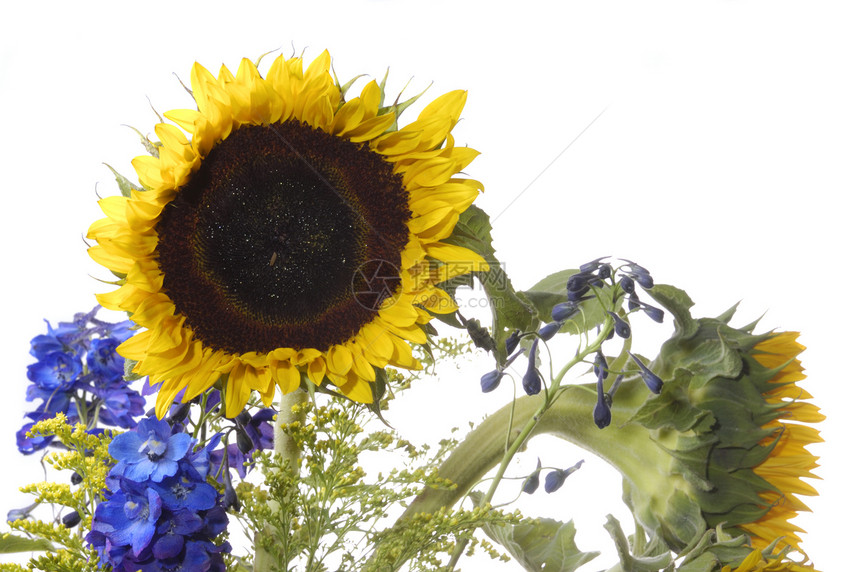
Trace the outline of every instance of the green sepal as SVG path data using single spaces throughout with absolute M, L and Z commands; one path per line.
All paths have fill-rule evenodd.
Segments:
M 659 429 L 665 427 L 670 427 L 680 432 L 689 430 L 696 426 L 710 427 L 715 421 L 712 414 L 708 411 L 698 408 L 691 403 L 687 394 L 687 389 L 691 375 L 685 370 L 677 370 L 675 378 L 665 383 L 660 394 L 645 401 L 638 409 L 629 422 L 637 423 L 649 429 Z
M 754 407 L 766 403 L 752 385 L 734 379 L 719 377 L 713 379 L 707 386 L 700 388 L 691 387 L 691 392 L 696 398 L 695 403 L 697 407 L 711 411 L 719 421 L 719 425 L 713 429 L 719 437 L 721 447 L 738 447 L 747 448 L 752 447 L 769 434 L 771 430 L 763 430 L 756 420 L 757 412 Z
M 467 210 L 460 214 L 458 222 L 449 238 L 445 239 L 446 243 L 464 247 L 482 256 L 491 268 L 488 272 L 480 272 L 475 274 L 482 284 L 492 307 L 493 316 L 492 334 L 497 348 L 496 356 L 505 356 L 504 346 L 505 340 L 513 330 L 535 331 L 540 323 L 537 310 L 525 294 L 514 289 L 502 265 L 497 259 L 492 245 L 491 228 L 489 217 L 484 211 L 472 204 Z M 451 294 L 458 286 L 470 284 L 471 275 L 462 275 L 439 286 Z
M 335 73 L 334 78 L 337 86 L 341 93 L 341 101 L 345 102 L 344 96 L 351 87 L 357 80 L 366 75 L 367 74 L 361 74 L 354 77 L 341 85 Z M 386 76 L 387 78 L 387 71 Z
M 381 401 L 385 395 L 388 387 L 388 376 L 386 370 L 383 368 L 374 367 L 376 373 L 376 377 L 374 381 L 370 383 L 372 395 L 372 402 L 366 405 L 367 409 L 374 413 L 379 420 L 383 422 L 387 427 L 392 427 L 384 418 L 382 414 Z
M 426 88 L 416 95 L 402 102 L 398 102 L 401 96 L 408 85 L 408 81 L 407 84 L 401 91 L 396 98 L 395 103 L 389 106 L 380 106 L 377 116 L 384 115 L 393 111 L 396 118 L 394 122 L 386 131 L 386 133 L 396 131 L 398 128 L 397 121 L 404 110 L 410 106 L 426 93 L 432 84 L 428 85 Z M 380 103 L 384 102 L 384 90 L 388 75 L 388 69 L 382 81 L 379 85 L 381 94 Z
M 158 158 L 160 153 L 158 147 L 162 146 L 161 142 L 158 141 L 152 142 L 137 129 L 131 126 L 127 125 L 125 126 L 135 131 L 139 137 L 142 145 L 148 154 L 149 154 L 153 157 Z M 162 117 L 156 113 L 159 118 L 160 122 L 163 122 Z
M 658 554 L 635 555 L 631 553 L 630 546 L 618 520 L 610 513 L 604 526 L 613 540 L 620 560 L 619 566 L 614 567 L 613 570 L 618 569 L 627 572 L 657 572 L 665 570 L 672 564 L 673 558 L 671 551 L 665 550 Z
M 522 524 L 514 525 L 486 525 L 482 528 L 489 538 L 505 547 L 512 557 L 529 572 L 572 572 L 598 556 L 599 552 L 581 552 L 575 543 L 576 528 L 571 520 L 565 523 L 547 518 L 540 518 Z
M 647 291 L 650 296 L 673 315 L 675 322 L 675 332 L 672 338 L 682 340 L 692 337 L 698 329 L 698 324 L 696 320 L 691 317 L 690 308 L 695 304 L 690 297 L 684 291 L 673 286 L 662 284 L 657 284 Z
M 707 465 L 710 451 L 717 440 L 712 437 L 706 439 L 690 440 L 685 450 L 683 442 L 674 448 L 665 447 L 657 441 L 658 446 L 680 462 L 674 464 L 672 468 L 672 474 L 679 475 L 696 490 L 706 492 L 714 490 L 714 484 L 706 478 L 707 472 Z
M 134 372 L 133 369 L 138 362 L 134 360 L 128 359 L 126 358 L 124 361 L 124 373 L 123 377 L 124 381 L 132 382 L 140 379 L 144 376 Z
M 724 523 L 730 526 L 734 526 L 755 521 L 768 512 L 769 507 L 762 507 L 762 501 L 759 496 L 760 492 L 774 488 L 763 479 L 757 475 L 750 469 L 729 471 L 712 465 L 708 475 L 709 479 L 715 486 L 712 492 L 701 492 L 696 495 L 696 501 L 707 521 L 712 524 L 717 523 Z
M 722 525 L 718 525 L 715 529 L 709 529 L 695 542 L 682 551 L 678 556 L 683 558 L 683 562 L 677 572 L 711 572 L 718 569 L 723 565 L 728 564 L 739 565 L 752 550 L 748 545 L 748 538 L 744 535 L 731 536 L 723 530 Z
M 703 387 L 714 378 L 719 376 L 725 378 L 736 378 L 741 372 L 743 363 L 737 352 L 728 346 L 724 340 L 721 338 L 717 340 L 703 340 L 677 362 L 677 367 L 688 369 L 694 376 L 690 385 L 693 390 Z
M 380 108 L 384 102 L 385 98 L 385 90 L 387 83 L 388 77 L 390 72 L 390 68 L 386 68 L 385 74 L 382 78 L 378 83 L 380 90 Z
M 51 542 L 45 539 L 36 539 L 18 536 L 9 533 L 0 534 L 0 553 L 14 553 L 25 552 L 48 551 L 53 551 L 57 549 Z
M 687 492 L 667 483 L 664 498 L 652 498 L 628 478 L 623 481 L 623 499 L 635 514 L 638 522 L 668 545 L 673 550 L 678 551 L 700 536 L 708 527 L 696 500 Z M 654 478 L 662 478 L 655 474 Z
M 135 184 L 121 174 L 108 164 L 104 163 L 105 166 L 113 173 L 122 196 L 129 198 L 132 190 L 143 191 L 143 188 Z
M 684 545 L 692 538 L 699 537 L 707 528 L 706 520 L 699 514 L 699 505 L 691 496 L 679 489 L 675 489 L 669 498 L 667 514 L 673 517 L 671 523 L 671 534 L 668 526 L 663 527 L 664 533 L 660 536 L 671 545 Z M 669 525 L 668 518 L 666 524 Z
M 434 318 L 449 326 L 459 329 L 465 329 L 465 326 L 458 320 L 455 313 L 442 314 L 438 314 L 430 312 Z
M 708 552 L 690 559 L 685 560 L 677 570 L 679 572 L 712 572 L 719 569 L 721 562 L 714 554 Z

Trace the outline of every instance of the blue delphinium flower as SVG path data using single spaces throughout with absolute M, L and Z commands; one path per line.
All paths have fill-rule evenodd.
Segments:
M 548 341 L 554 337 L 555 335 L 561 328 L 564 325 L 563 322 L 554 321 L 545 325 L 539 329 L 537 333 L 538 337 L 544 341 Z
M 640 370 L 642 379 L 652 393 L 658 394 L 661 393 L 662 387 L 664 383 L 662 379 L 651 371 L 637 356 L 630 352 L 628 353 Z
M 123 387 L 94 392 L 104 400 L 99 415 L 99 419 L 103 424 L 128 429 L 136 427 L 140 416 L 144 414 L 145 399 L 136 391 L 127 387 Z
M 658 323 L 662 323 L 664 318 L 664 311 L 660 309 L 650 305 L 640 302 L 639 301 L 639 305 L 648 316 L 653 320 Z
M 40 503 L 36 502 L 24 507 L 9 510 L 6 517 L 6 522 L 13 522 L 19 520 L 26 519 L 35 508 L 39 506 Z
M 521 491 L 530 495 L 534 493 L 537 489 L 539 485 L 539 481 L 541 469 L 541 463 L 540 459 L 538 459 L 536 468 L 526 479 L 523 483 Z
M 567 478 L 574 472 L 580 468 L 584 461 L 581 460 L 574 465 L 564 470 L 558 469 L 552 471 L 547 474 L 545 478 L 545 492 L 552 493 L 561 488 Z
M 245 412 L 236 417 L 236 425 L 237 443 L 231 443 L 225 447 L 213 450 L 209 447 L 209 456 L 213 474 L 219 482 L 224 482 L 222 468 L 226 469 L 233 468 L 242 479 L 247 475 L 247 468 L 253 466 L 253 452 L 273 448 L 274 442 L 274 431 L 272 423 L 276 413 L 273 408 L 261 408 L 253 416 Z
M 142 483 L 124 479 L 120 485 L 120 490 L 116 491 L 109 499 L 97 505 L 93 520 L 92 530 L 100 533 L 110 540 L 110 544 L 114 546 L 124 545 L 129 547 L 135 556 L 139 555 L 150 543 L 156 531 L 156 523 L 161 513 L 162 502 L 157 492 Z
M 217 491 L 210 485 L 204 479 L 190 462 L 184 459 L 179 464 L 178 471 L 173 475 L 158 481 L 152 480 L 151 486 L 158 492 L 165 506 L 174 511 L 178 511 L 186 509 L 194 511 L 207 510 L 214 507 L 217 499 Z
M 159 560 L 171 559 L 179 556 L 185 545 L 187 538 L 203 529 L 204 525 L 203 518 L 196 512 L 189 510 L 181 510 L 168 515 L 158 524 L 157 531 L 160 537 L 152 544 L 152 552 L 154 557 Z
M 28 366 L 27 377 L 41 390 L 49 392 L 60 391 L 69 391 L 82 371 L 82 363 L 78 356 L 60 351 L 55 351 L 47 354 L 36 363 Z
M 487 393 L 495 390 L 498 386 L 504 374 L 504 372 L 498 369 L 495 369 L 483 375 L 480 380 L 482 392 Z
M 613 312 L 608 312 L 613 319 L 614 323 L 614 332 L 620 337 L 626 339 L 630 337 L 631 333 L 631 329 L 629 323 L 625 321 L 619 316 Z
M 171 434 L 171 428 L 166 421 L 150 418 L 142 419 L 135 430 L 120 434 L 109 444 L 109 454 L 119 461 L 112 471 L 134 481 L 140 482 L 151 480 L 156 483 L 161 481 L 166 477 L 176 474 L 179 460 L 186 456 L 191 446 L 192 437 L 185 433 Z
M 58 413 L 64 413 L 72 424 L 82 422 L 92 431 L 98 430 L 97 425 L 133 428 L 144 411 L 144 400 L 124 378 L 124 360 L 116 352 L 117 346 L 131 336 L 131 322 L 110 323 L 101 321 L 94 317 L 101 307 L 97 306 L 89 312 L 76 314 L 72 322 L 61 322 L 55 327 L 46 321 L 48 333 L 35 336 L 30 343 L 30 353 L 38 361 L 28 366 L 27 377 L 32 382 L 26 393 L 28 401 L 41 400 L 34 410 L 24 415 L 33 422 L 25 424 L 16 436 L 19 451 L 29 455 L 53 442 L 53 437 L 30 437 L 26 435 L 33 423 L 54 417 Z
M 519 344 L 522 337 L 522 332 L 517 328 L 505 341 L 505 347 L 507 356 L 510 356 L 516 349 Z
M 538 343 L 536 339 L 530 349 L 527 368 L 522 380 L 524 390 L 527 395 L 535 395 L 541 392 L 542 385 L 541 380 L 536 364 L 536 355 Z
M 605 357 L 602 351 L 598 350 L 595 354 L 593 369 L 594 373 L 599 379 L 603 380 L 607 378 L 609 374 L 609 367 Z
M 623 291 L 630 295 L 635 294 L 635 284 L 632 278 L 628 275 L 624 275 L 620 277 L 619 283 Z
M 597 381 L 597 389 L 598 397 L 597 402 L 593 411 L 593 418 L 596 425 L 600 429 L 604 428 L 611 423 L 611 410 L 604 391 L 603 376 L 598 374 Z
M 271 424 L 275 417 L 276 413 L 274 409 L 270 408 L 261 408 L 246 422 L 242 425 L 243 429 L 250 439 L 252 447 L 250 451 L 245 451 L 246 455 L 255 450 L 272 449 L 274 442 L 274 430 Z
M 579 307 L 577 303 L 572 301 L 558 303 L 552 308 L 551 313 L 552 320 L 558 322 L 563 322 L 571 317 L 579 311 Z
M 212 475 L 210 462 L 213 448 L 219 443 L 220 434 L 213 437 L 207 445 L 196 450 L 191 436 L 183 432 L 181 423 L 172 429 L 166 421 L 146 417 L 139 423 L 136 429 L 115 437 L 108 450 L 118 461 L 109 478 L 107 499 L 96 508 L 92 530 L 86 540 L 98 551 L 103 564 L 110 564 L 115 570 L 140 571 L 225 571 L 223 553 L 230 550 L 228 542 L 217 546 L 213 540 L 227 528 L 227 515 L 219 500 L 218 491 L 206 480 Z M 272 416 L 262 412 L 255 427 L 253 417 L 245 424 L 257 432 L 256 440 L 261 443 L 267 439 L 256 429 Z M 135 521 L 133 525 L 120 522 L 120 506 L 129 513 L 124 520 Z M 140 495 L 142 490 L 146 492 L 146 521 Z
M 603 260 L 609 256 L 602 256 L 591 261 L 583 264 L 580 267 L 580 273 L 590 273 L 597 269 L 603 265 Z
M 124 374 L 124 366 L 125 360 L 115 351 L 121 342 L 118 338 L 110 337 L 108 338 L 101 338 L 93 340 L 86 357 L 87 364 L 91 372 L 100 377 L 106 382 L 115 381 L 120 381 Z

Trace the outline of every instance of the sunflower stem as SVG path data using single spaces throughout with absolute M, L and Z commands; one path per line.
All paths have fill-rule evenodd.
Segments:
M 290 470 L 297 474 L 300 468 L 301 450 L 289 433 L 288 428 L 291 424 L 296 423 L 304 424 L 306 417 L 306 408 L 300 407 L 309 400 L 306 391 L 296 390 L 282 396 L 279 407 L 276 429 L 274 433 L 274 454 L 288 461 Z M 276 540 L 282 536 L 273 524 L 256 533 L 255 544 L 254 572 L 286 569 L 288 563 L 279 563 L 277 555 L 271 553 L 264 548 L 261 536 L 266 536 Z M 282 510 L 277 501 L 269 501 L 269 506 L 277 516 Z M 272 522 L 278 522 L 282 519 L 274 518 Z

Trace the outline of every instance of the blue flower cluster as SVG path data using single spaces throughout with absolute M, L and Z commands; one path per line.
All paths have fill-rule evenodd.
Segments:
M 109 452 L 118 462 L 111 470 L 107 484 L 109 491 L 107 499 L 96 507 L 91 531 L 85 539 L 99 551 L 102 564 L 123 571 L 226 571 L 222 553 L 230 551 L 229 543 L 214 544 L 216 537 L 226 530 L 228 521 L 217 490 L 207 482 L 211 464 L 211 445 L 217 444 L 217 438 L 207 447 L 195 449 L 193 437 L 183 432 L 174 432 L 166 421 L 146 417 L 134 430 L 118 435 L 109 445 Z
M 627 299 L 628 309 L 626 316 L 641 311 L 658 323 L 664 320 L 664 311 L 641 300 L 636 291 L 637 285 L 646 290 L 654 288 L 654 281 L 649 271 L 635 262 L 625 259 L 619 259 L 624 263 L 615 268 L 602 257 L 579 266 L 579 271 L 570 275 L 566 284 L 566 300 L 554 305 L 550 313 L 553 320 L 534 332 L 514 331 L 507 339 L 505 345 L 507 359 L 493 370 L 481 376 L 481 387 L 483 392 L 491 392 L 498 387 L 507 369 L 524 351 L 515 351 L 524 339 L 531 338 L 526 371 L 522 376 L 523 389 L 527 395 L 536 395 L 544 389 L 544 382 L 537 365 L 539 341 L 547 342 L 559 332 L 566 322 L 581 313 L 585 302 L 594 299 L 600 290 L 608 291 L 612 307 L 623 305 L 623 300 Z M 594 353 L 594 372 L 597 377 L 596 389 L 598 398 L 593 411 L 594 423 L 601 429 L 611 424 L 611 406 L 612 398 L 628 372 L 616 372 L 616 378 L 609 391 L 604 391 L 604 382 L 610 374 L 609 366 L 600 348 Z M 612 328 L 605 334 L 604 341 L 616 336 L 625 339 L 630 338 L 632 331 L 629 321 L 614 311 L 604 309 L 606 316 L 612 320 Z M 648 368 L 637 356 L 628 352 L 638 369 L 638 375 L 653 393 L 660 394 L 664 382 Z
M 29 420 L 16 434 L 18 450 L 25 454 L 31 454 L 49 445 L 54 437 L 28 437 L 27 433 L 35 422 L 55 417 L 57 413 L 64 413 L 71 423 L 82 422 L 91 430 L 98 424 L 129 429 L 136 425 L 135 417 L 143 415 L 145 401 L 124 379 L 124 361 L 116 352 L 117 346 L 132 335 L 131 322 L 110 323 L 99 320 L 95 317 L 100 305 L 89 312 L 76 314 L 72 322 L 60 322 L 55 329 L 47 322 L 48 333 L 32 338 L 30 353 L 38 361 L 28 367 L 27 376 L 31 383 L 27 390 L 27 401 L 40 401 L 36 409 L 25 414 Z
M 180 393 L 165 421 L 156 419 L 152 410 L 145 414 L 146 396 L 158 391 L 158 384 L 135 390 L 124 377 L 125 363 L 116 348 L 133 334 L 131 322 L 107 323 L 95 318 L 100 306 L 87 313 L 76 314 L 72 322 L 62 322 L 55 328 L 48 322 L 48 333 L 32 338 L 30 352 L 38 361 L 28 367 L 27 401 L 41 400 L 36 410 L 27 414 L 29 421 L 17 434 L 18 449 L 27 455 L 50 445 L 52 437 L 27 437 L 27 433 L 36 422 L 64 413 L 70 424 L 83 423 L 90 432 L 102 432 L 106 426 L 132 430 L 115 436 L 108 451 L 117 462 L 106 480 L 106 500 L 96 507 L 87 541 L 99 551 L 102 564 L 117 570 L 170 571 L 225 570 L 223 553 L 230 550 L 229 543 L 215 544 L 215 540 L 227 527 L 226 507 L 240 507 L 230 480 L 230 468 L 244 479 L 254 451 L 273 447 L 275 410 L 263 407 L 252 415 L 246 411 L 229 421 L 233 425 L 210 438 L 206 447 L 195 447 L 195 436 L 205 418 L 219 418 L 220 392 L 214 390 L 182 404 Z M 35 505 L 9 512 L 9 519 L 26 518 Z M 201 418 L 193 425 L 189 417 L 193 405 L 199 407 Z M 71 528 L 80 522 L 80 514 L 72 513 L 78 518 L 63 522 Z M 224 483 L 224 496 L 208 481 Z
M 226 447 L 215 447 L 221 443 L 214 437 L 208 447 L 210 451 L 209 458 L 211 465 L 211 473 L 218 482 L 224 482 L 225 471 L 231 468 L 235 470 L 240 478 L 244 478 L 247 473 L 246 466 L 252 466 L 254 451 L 274 448 L 274 431 L 272 423 L 276 413 L 273 408 L 261 408 L 252 415 L 244 410 L 232 420 L 234 427 L 228 432 L 235 432 L 236 442 L 227 444 Z M 206 397 L 204 404 L 199 397 L 188 403 L 175 403 L 170 409 L 167 419 L 172 426 L 174 432 L 184 430 L 189 420 L 188 416 L 190 403 L 198 403 L 206 412 L 210 412 L 221 403 L 220 391 L 212 391 Z M 221 437 L 220 432 L 216 437 Z

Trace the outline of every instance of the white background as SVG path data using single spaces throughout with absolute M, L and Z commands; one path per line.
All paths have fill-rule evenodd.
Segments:
M 856 215 L 860 142 L 858 13 L 849 1 L 471 2 L 356 2 L 27 3 L 5 8 L 0 31 L 0 73 L 2 192 L 3 315 L 0 348 L 3 371 L 0 513 L 28 502 L 14 487 L 42 477 L 36 459 L 18 455 L 13 435 L 22 422 L 29 338 L 44 331 L 43 317 L 55 323 L 91 307 L 105 272 L 88 258 L 82 236 L 99 214 L 95 197 L 116 192 L 105 161 L 131 177 L 130 158 L 142 152 L 128 123 L 149 134 L 156 119 L 149 102 L 160 112 L 193 104 L 172 73 L 185 80 L 195 59 L 214 71 L 223 62 L 235 70 L 242 55 L 253 59 L 270 50 L 305 51 L 309 59 L 328 48 L 341 81 L 364 72 L 379 79 L 390 65 L 392 93 L 412 77 L 407 96 L 433 83 L 424 101 L 452 89 L 469 89 L 469 102 L 454 136 L 483 153 L 467 171 L 487 186 L 477 203 L 493 217 L 495 245 L 517 287 L 526 288 L 545 275 L 607 253 L 633 259 L 649 268 L 657 280 L 685 288 L 696 302 L 698 315 L 714 314 L 743 299 L 741 321 L 765 313 L 763 327 L 801 330 L 810 390 L 828 418 L 820 427 L 827 442 L 813 449 L 821 458 L 819 496 L 808 501 L 814 512 L 797 520 L 808 532 L 804 545 L 822 570 L 845 570 L 856 500 L 857 442 L 854 437 L 857 339 Z M 448 428 L 492 410 L 506 396 L 482 396 L 477 379 L 491 361 L 482 357 L 475 366 L 426 384 L 393 415 L 400 430 L 417 440 L 445 437 Z M 532 514 L 576 519 L 580 547 L 611 549 L 601 528 L 604 513 L 619 510 L 617 478 L 588 463 L 560 492 L 522 506 Z M 544 463 L 566 466 L 582 457 L 566 444 L 540 444 Z M 605 108 L 603 114 L 573 146 L 570 142 Z M 523 456 L 522 473 L 534 466 L 533 452 Z M 464 569 L 491 569 L 475 560 Z M 642 352 L 657 342 L 637 340 Z

